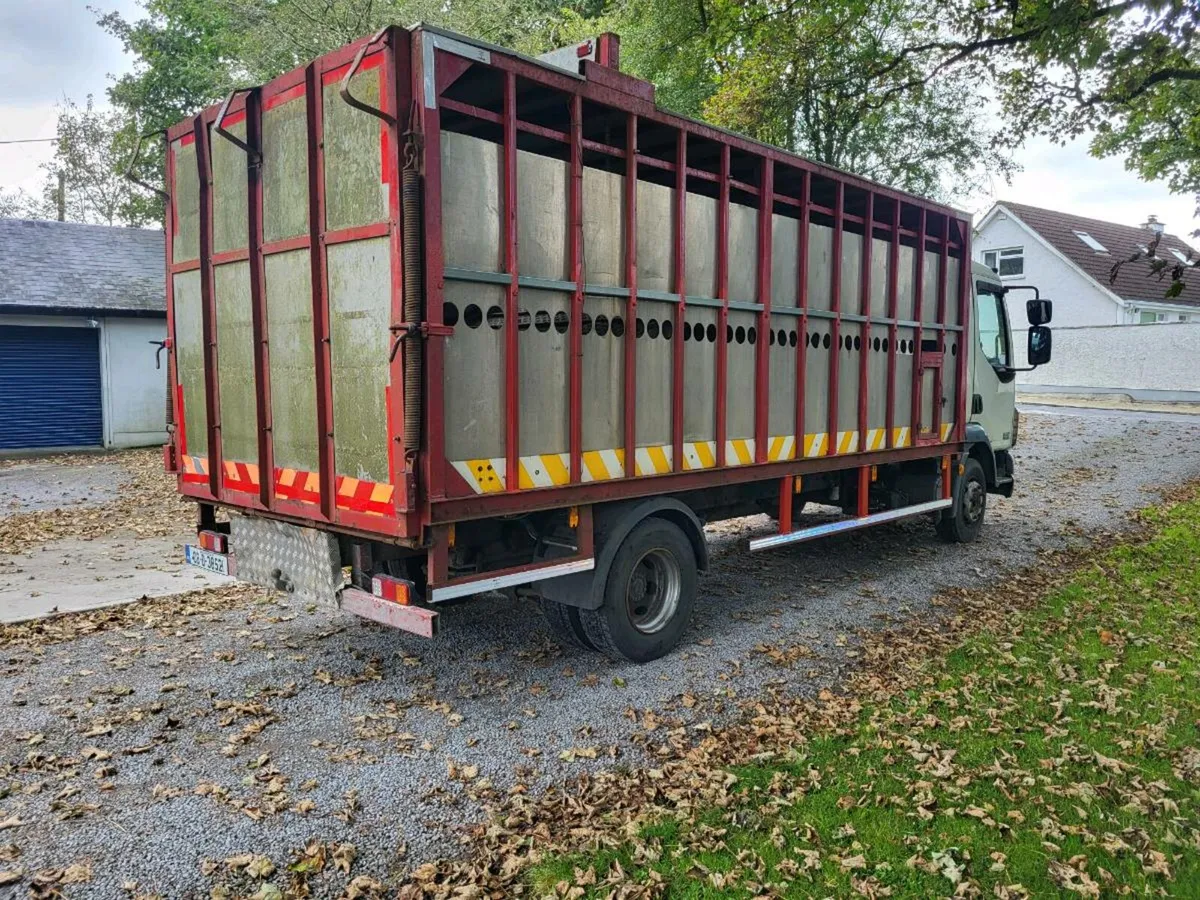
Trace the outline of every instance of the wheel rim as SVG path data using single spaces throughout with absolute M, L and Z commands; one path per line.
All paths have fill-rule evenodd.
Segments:
M 653 634 L 663 629 L 673 618 L 678 608 L 681 592 L 682 576 L 679 564 L 669 551 L 662 549 L 653 549 L 644 553 L 632 570 L 626 591 L 627 613 L 635 629 L 644 634 Z
M 966 484 L 962 500 L 964 520 L 969 524 L 973 525 L 982 518 L 986 500 L 986 491 L 983 484 L 976 480 L 969 480 Z

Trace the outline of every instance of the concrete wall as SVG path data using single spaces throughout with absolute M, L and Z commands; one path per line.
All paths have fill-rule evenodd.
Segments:
M 166 333 L 166 318 L 4 315 L 0 320 L 0 324 L 16 326 L 92 328 L 100 331 L 99 341 L 104 445 L 111 448 L 150 446 L 165 443 L 165 421 L 166 354 L 161 369 L 155 369 L 155 347 L 149 341 L 162 341 Z
M 162 368 L 155 369 L 156 347 L 149 342 L 163 340 L 166 333 L 166 318 L 109 317 L 102 320 L 101 359 L 103 373 L 105 408 L 105 442 L 108 447 L 130 447 L 160 444 L 166 441 L 165 424 L 166 355 L 162 353 Z
M 1053 354 L 1051 363 L 1017 377 L 1020 391 L 1028 392 L 1124 393 L 1143 399 L 1200 401 L 1200 323 L 1155 324 L 1065 328 L 1053 325 Z M 1025 354 L 1024 337 L 1019 331 L 1013 336 L 1019 348 L 1018 359 L 1023 361 Z
M 1043 297 L 1051 299 L 1054 304 L 1053 327 L 1118 324 L 1123 321 L 1123 308 L 1094 283 L 1001 210 L 979 232 L 974 240 L 973 251 L 976 260 L 982 263 L 984 250 L 1024 247 L 1024 272 L 1022 276 L 1002 279 L 1006 285 L 1036 285 Z M 1032 296 L 1029 291 L 1008 296 L 1010 321 L 1015 329 L 1026 322 L 1024 301 Z

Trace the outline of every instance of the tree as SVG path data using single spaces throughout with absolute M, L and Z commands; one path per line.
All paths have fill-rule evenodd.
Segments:
M 965 196 L 988 176 L 1007 179 L 1015 167 L 1001 139 L 986 126 L 980 97 L 964 67 L 929 80 L 916 58 L 891 64 L 906 46 L 930 40 L 941 27 L 927 16 L 927 5 L 913 0 L 792 0 L 786 4 L 768 0 L 632 0 L 613 16 L 613 28 L 625 34 L 626 59 L 634 71 L 658 83 L 661 103 L 826 163 L 907 190 L 951 200 Z
M 0 189 L 0 219 L 8 218 L 27 219 L 42 219 L 51 218 L 44 203 L 23 189 L 10 190 Z
M 123 176 L 133 152 L 132 137 L 121 114 L 114 110 L 98 110 L 90 94 L 82 107 L 68 99 L 59 109 L 54 158 L 40 167 L 46 172 L 41 209 L 45 211 L 56 209 L 60 184 L 64 193 L 65 218 L 70 221 L 112 225 L 116 224 L 141 225 L 160 220 L 155 207 L 147 202 L 143 192 Z

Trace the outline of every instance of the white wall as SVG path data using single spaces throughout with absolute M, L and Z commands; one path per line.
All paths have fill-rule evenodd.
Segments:
M 1024 247 L 1024 276 L 1002 279 L 1006 285 L 1037 285 L 1042 297 L 1051 299 L 1054 304 L 1052 327 L 1118 324 L 1123 321 L 1123 308 L 1092 282 L 1001 210 L 980 230 L 974 241 L 973 252 L 976 260 L 982 263 L 984 250 Z M 1008 295 L 1010 320 L 1015 328 L 1026 321 L 1025 300 L 1033 297 L 1031 292 L 1023 291 Z
M 1127 393 L 1140 399 L 1200 400 L 1200 323 L 1153 324 L 1065 328 L 1052 325 L 1053 355 L 1049 364 L 1018 376 L 1020 388 L 1031 393 L 1043 388 L 1066 392 L 1073 388 L 1085 393 Z M 1023 337 L 1018 332 L 1014 337 L 1022 346 L 1018 358 L 1024 359 Z
M 162 353 L 162 368 L 155 369 L 155 355 L 157 348 L 150 341 L 162 341 L 166 333 L 166 318 L 107 317 L 102 321 L 101 364 L 103 368 L 105 441 L 107 447 L 149 446 L 164 443 L 166 439 L 165 426 L 166 355 Z

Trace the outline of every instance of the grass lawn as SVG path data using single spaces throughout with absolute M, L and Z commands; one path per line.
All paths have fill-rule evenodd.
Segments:
M 813 733 L 785 754 L 731 770 L 737 779 L 730 804 L 652 821 L 616 846 L 583 854 L 545 857 L 528 874 L 537 896 L 655 896 L 676 898 L 790 896 L 952 896 L 1143 895 L 1200 896 L 1200 684 L 1197 677 L 1200 599 L 1200 499 L 1149 514 L 1150 539 L 1106 549 L 1063 585 L 926 663 L 922 687 L 863 705 L 848 727 Z

